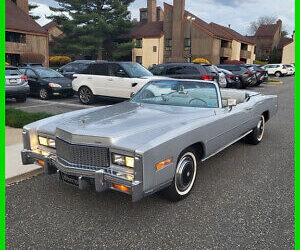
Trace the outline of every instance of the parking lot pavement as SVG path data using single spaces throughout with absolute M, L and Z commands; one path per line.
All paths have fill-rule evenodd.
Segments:
M 6 188 L 6 249 L 72 249 L 197 249 L 294 249 L 294 84 L 294 77 L 285 77 L 283 85 L 264 85 L 256 89 L 264 93 L 278 95 L 279 109 L 277 115 L 267 123 L 264 140 L 257 146 L 248 145 L 242 142 L 238 142 L 217 155 L 204 162 L 198 170 L 195 186 L 190 196 L 178 203 L 169 202 L 156 194 L 133 204 L 126 195 L 110 191 L 97 193 L 93 190 L 80 191 L 70 186 L 58 182 L 56 175 L 41 175 Z
M 81 104 L 77 96 L 73 96 L 75 97 L 67 98 L 59 98 L 59 97 L 48 100 L 47 101 L 41 100 L 37 98 L 28 98 L 26 102 L 24 103 L 18 103 L 13 99 L 7 99 L 6 102 L 6 107 L 11 107 L 20 109 L 27 112 L 47 112 L 53 114 L 58 114 L 77 110 L 92 107 L 107 105 L 113 104 L 115 102 L 111 100 L 107 100 L 99 99 L 92 105 L 85 105 Z

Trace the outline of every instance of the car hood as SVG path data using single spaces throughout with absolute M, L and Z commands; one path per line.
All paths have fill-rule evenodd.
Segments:
M 42 80 L 48 83 L 56 83 L 62 85 L 64 87 L 72 87 L 72 80 L 68 78 L 64 77 L 58 77 L 56 78 L 42 78 Z
M 214 109 L 207 109 L 148 104 L 139 104 L 128 101 L 118 104 L 101 108 L 94 109 L 84 114 L 75 115 L 70 118 L 64 119 L 58 119 L 53 122 L 38 127 L 38 132 L 47 134 L 59 131 L 71 135 L 75 135 L 88 138 L 96 138 L 102 142 L 111 144 L 116 147 L 134 151 L 140 146 L 149 143 L 156 138 L 171 133 L 174 135 L 174 131 L 178 131 L 183 129 L 183 127 L 197 121 L 198 125 L 203 118 L 214 116 Z

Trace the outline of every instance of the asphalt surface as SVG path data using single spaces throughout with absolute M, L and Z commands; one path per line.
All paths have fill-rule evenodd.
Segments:
M 56 175 L 41 175 L 6 188 L 6 249 L 197 249 L 294 249 L 294 83 L 294 77 L 282 78 L 284 85 L 264 85 L 256 90 L 266 94 L 278 94 L 279 107 L 278 114 L 267 123 L 264 140 L 257 146 L 248 145 L 243 142 L 238 142 L 217 155 L 204 162 L 198 170 L 195 186 L 189 197 L 178 203 L 169 202 L 157 194 L 145 198 L 139 202 L 133 204 L 128 196 L 112 191 L 97 193 L 92 190 L 80 191 L 68 185 L 58 182 Z

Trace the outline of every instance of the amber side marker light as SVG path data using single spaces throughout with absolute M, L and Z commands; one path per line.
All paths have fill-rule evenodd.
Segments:
M 45 166 L 45 161 L 41 160 L 37 160 L 37 163 L 42 166 Z
M 156 163 L 156 170 L 159 170 L 172 163 L 174 161 L 172 160 L 174 159 L 170 158 L 168 159 L 167 159 L 158 163 L 157 165 Z
M 129 193 L 130 192 L 130 188 L 126 186 L 121 185 L 113 183 L 112 186 L 113 187 L 118 190 L 122 191 L 123 192 Z

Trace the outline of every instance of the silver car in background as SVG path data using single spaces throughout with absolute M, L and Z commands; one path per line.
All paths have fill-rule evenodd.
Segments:
M 17 102 L 25 102 L 29 93 L 30 89 L 28 84 L 27 77 L 22 74 L 18 69 L 18 68 L 10 66 L 6 66 L 5 69 L 5 94 L 6 98 L 15 98 Z

